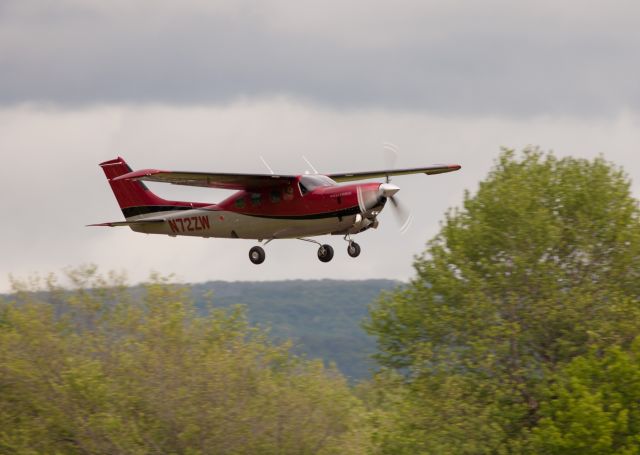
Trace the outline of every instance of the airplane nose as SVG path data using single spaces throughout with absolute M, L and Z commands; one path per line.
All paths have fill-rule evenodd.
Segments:
M 388 198 L 394 196 L 400 189 L 399 187 L 393 184 L 389 183 L 381 183 L 379 189 L 379 194 L 384 197 Z

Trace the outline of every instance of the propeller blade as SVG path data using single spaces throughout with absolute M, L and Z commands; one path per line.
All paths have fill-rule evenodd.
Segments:
M 395 167 L 398 156 L 398 147 L 394 144 L 387 142 L 383 143 L 383 152 L 385 164 L 387 169 L 394 169 Z M 386 183 L 390 183 L 390 178 L 387 174 L 386 179 Z
M 394 214 L 400 226 L 400 231 L 402 235 L 409 229 L 413 220 L 413 216 L 410 210 L 409 210 L 402 205 L 396 195 L 400 188 L 395 185 L 390 183 L 390 176 L 386 175 L 386 183 L 380 185 L 379 191 L 381 196 L 385 197 L 390 201 L 393 208 Z M 398 156 L 398 148 L 394 143 L 384 142 L 383 147 L 384 158 L 388 169 L 394 169 L 395 167 Z
M 400 226 L 400 231 L 403 235 L 409 228 L 413 220 L 413 216 L 410 210 L 407 209 L 404 205 L 400 203 L 397 197 L 392 196 L 388 198 L 391 203 L 397 220 Z

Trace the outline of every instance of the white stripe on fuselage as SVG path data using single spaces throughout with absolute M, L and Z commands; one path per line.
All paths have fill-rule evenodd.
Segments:
M 355 224 L 356 215 L 310 219 L 271 218 L 246 215 L 228 211 L 192 209 L 149 214 L 128 218 L 129 221 L 141 221 L 155 219 L 163 219 L 166 223 L 130 226 L 133 231 L 151 234 L 161 234 L 173 236 L 179 235 L 226 238 L 261 239 L 278 238 L 293 238 L 327 234 L 346 230 Z

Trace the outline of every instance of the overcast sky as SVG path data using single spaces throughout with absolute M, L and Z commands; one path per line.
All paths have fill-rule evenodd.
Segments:
M 435 233 L 447 207 L 459 205 L 465 188 L 473 192 L 503 146 L 518 148 L 534 144 L 558 154 L 591 158 L 600 154 L 625 168 L 635 183 L 640 181 L 640 3 L 632 1 L 557 2 L 343 1 L 65 0 L 0 0 L 0 193 L 4 208 L 0 230 L 0 292 L 9 289 L 8 273 L 23 277 L 88 263 L 128 272 L 135 283 L 154 270 L 186 281 L 306 278 L 410 278 L 412 258 Z M 401 236 L 390 214 L 383 212 L 380 229 L 358 236 L 364 253 L 356 260 L 348 258 L 341 238 L 326 238 L 336 249 L 336 257 L 329 265 L 318 262 L 314 245 L 293 241 L 272 242 L 267 248 L 267 262 L 256 268 L 246 257 L 252 241 L 145 236 L 126 229 L 86 228 L 87 223 L 118 220 L 123 217 L 97 163 L 121 154 L 133 168 L 152 167 L 198 171 L 264 172 L 260 154 L 279 172 L 301 173 L 307 167 L 300 155 L 306 155 L 321 172 L 369 170 L 384 166 L 382 143 L 393 142 L 400 150 L 397 166 L 415 166 L 442 162 L 461 163 L 463 170 L 448 175 L 397 177 L 403 202 L 412 208 L 415 220 L 410 231 Z M 155 184 L 152 188 L 164 197 L 216 202 L 225 196 L 224 192 Z

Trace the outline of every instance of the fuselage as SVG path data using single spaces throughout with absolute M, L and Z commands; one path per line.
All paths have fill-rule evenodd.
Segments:
M 384 205 L 385 198 L 377 198 L 362 211 L 362 194 L 377 194 L 380 183 L 366 183 L 338 185 L 329 178 L 319 175 L 302 175 L 290 184 L 279 184 L 251 191 L 239 190 L 218 204 L 176 202 L 176 205 L 163 206 L 160 213 L 153 207 L 130 207 L 123 210 L 128 221 L 139 221 L 155 219 L 164 219 L 162 223 L 132 225 L 131 229 L 137 232 L 175 236 L 181 235 L 207 237 L 255 239 L 275 239 L 296 238 L 328 234 L 353 234 L 377 225 L 375 218 Z

